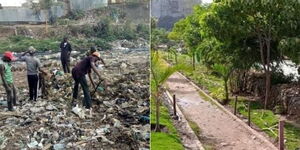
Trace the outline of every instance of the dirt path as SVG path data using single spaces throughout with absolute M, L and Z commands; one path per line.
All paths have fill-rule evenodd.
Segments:
M 197 123 L 201 130 L 201 136 L 204 136 L 206 140 L 208 139 L 214 143 L 214 148 L 218 150 L 274 150 L 275 147 L 271 147 L 270 143 L 264 141 L 259 138 L 245 127 L 239 122 L 216 106 L 207 101 L 203 100 L 200 96 L 196 88 L 187 80 L 179 74 L 175 73 L 167 80 L 167 84 L 171 93 L 176 94 L 177 98 L 177 103 L 182 110 L 184 114 L 188 117 L 193 121 Z

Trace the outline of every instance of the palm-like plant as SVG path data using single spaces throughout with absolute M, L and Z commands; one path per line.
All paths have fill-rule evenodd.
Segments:
M 212 68 L 213 70 L 219 74 L 222 78 L 224 82 L 225 98 L 224 104 L 225 102 L 226 104 L 229 100 L 228 82 L 229 79 L 232 72 L 233 72 L 233 68 L 232 65 L 220 64 L 214 64 Z
M 152 52 L 151 57 L 151 68 L 150 66 L 151 72 L 151 79 L 155 82 L 150 86 L 153 87 L 152 91 L 152 95 L 153 97 L 156 101 L 156 125 L 155 130 L 156 132 L 160 132 L 160 127 L 159 123 L 160 115 L 160 103 L 161 105 L 160 99 L 160 95 L 162 92 L 161 88 L 162 86 L 169 77 L 175 72 L 179 71 L 180 70 L 187 69 L 189 68 L 184 65 L 180 64 L 180 65 L 171 66 L 167 66 L 165 62 L 161 59 L 158 52 Z

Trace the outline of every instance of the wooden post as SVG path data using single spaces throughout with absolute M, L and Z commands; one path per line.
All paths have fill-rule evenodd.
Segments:
M 48 31 L 48 21 L 46 19 L 45 28 L 46 31 L 45 31 L 47 35 Z
M 279 145 L 278 146 L 279 150 L 284 150 L 284 122 L 285 121 L 281 120 L 279 122 L 279 132 L 278 130 L 279 134 L 278 133 L 279 136 Z
M 176 117 L 177 116 L 176 109 L 176 97 L 177 96 L 173 95 L 173 104 L 174 116 Z
M 234 111 L 234 115 L 236 115 L 237 107 L 237 95 L 235 98 Z
M 249 99 L 248 104 L 248 124 L 250 127 L 251 123 L 251 114 L 250 116 L 251 112 L 250 114 L 251 110 L 250 111 L 251 107 L 251 101 Z

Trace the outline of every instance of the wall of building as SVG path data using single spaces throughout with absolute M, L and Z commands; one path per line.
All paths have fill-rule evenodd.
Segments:
M 15 7 L 11 7 L 13 8 L 8 8 L 0 9 L 0 22 L 3 23 L 8 23 L 27 22 L 34 22 L 38 23 L 40 22 L 44 22 L 47 20 L 49 20 L 48 14 L 46 10 L 43 10 L 37 13 L 31 9 L 29 8 Z M 53 6 L 55 7 L 52 7 L 51 11 L 52 16 L 60 17 L 64 15 L 65 14 L 63 6 Z
M 31 23 L 29 22 L 36 23 L 42 23 L 46 21 L 46 20 L 49 21 L 48 12 L 47 10 L 43 10 L 38 13 L 35 13 L 35 11 L 29 8 L 23 7 L 5 7 L 2 9 L 0 9 L 0 24 L 6 24 L 27 23 Z M 84 11 L 102 7 L 106 7 L 108 4 L 108 0 L 70 0 L 70 6 L 71 10 L 84 10 Z M 61 5 L 59 6 L 54 6 L 52 7 L 50 12 L 52 17 L 57 18 L 66 15 L 67 11 L 66 5 Z
M 108 6 L 108 0 L 70 0 L 70 4 L 71 10 L 89 10 L 97 8 L 104 7 Z
M 179 19 L 183 18 L 189 14 L 192 13 L 193 7 L 194 5 L 201 4 L 201 0 L 151 0 L 151 15 L 156 18 L 158 19 L 158 27 L 167 28 L 165 29 L 170 29 L 172 28 L 174 23 L 178 21 Z

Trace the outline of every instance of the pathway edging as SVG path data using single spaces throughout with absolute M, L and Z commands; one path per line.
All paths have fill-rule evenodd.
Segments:
M 278 148 L 273 145 L 275 144 L 273 144 L 263 136 L 256 131 L 250 127 L 244 122 L 239 118 L 226 109 L 226 108 L 219 103 L 209 95 L 205 92 L 193 82 L 190 80 L 185 76 L 182 73 L 178 72 L 177 73 L 190 83 L 194 87 L 198 90 L 200 91 L 206 96 L 216 105 L 224 112 L 234 119 L 239 123 L 245 128 L 249 130 L 250 132 L 256 136 L 261 140 L 267 143 L 268 145 L 269 146 L 274 148 L 275 149 L 273 150 L 278 149 Z
M 189 138 L 194 143 L 187 145 L 189 143 L 182 143 L 187 150 L 191 149 L 192 150 L 196 150 L 195 148 L 197 148 L 197 150 L 201 150 L 205 150 L 198 138 L 190 126 L 184 115 L 179 108 L 177 104 L 176 103 L 176 107 L 177 115 L 179 119 L 177 120 L 171 120 L 174 122 L 181 125 L 179 125 L 181 129 L 186 130 L 184 131 L 188 133 L 180 133 L 180 131 L 179 130 L 180 135 L 183 140 L 187 138 Z M 173 110 L 172 105 L 173 107 L 172 97 L 170 93 L 166 90 L 165 92 L 166 100 L 169 105 L 167 105 L 170 113 L 170 110 Z

